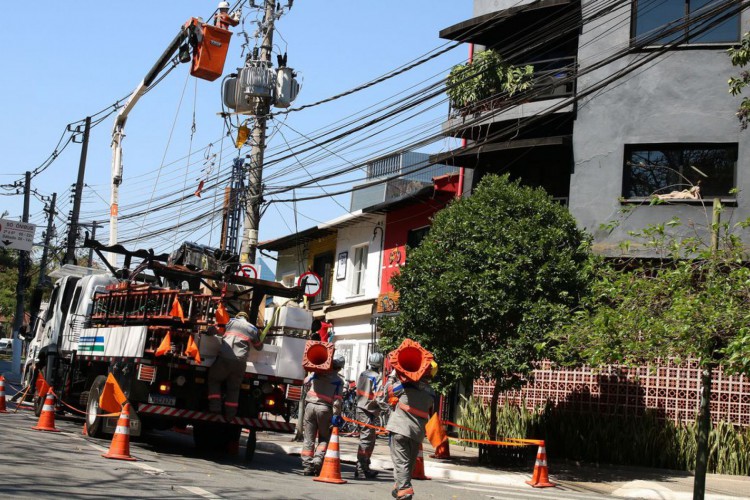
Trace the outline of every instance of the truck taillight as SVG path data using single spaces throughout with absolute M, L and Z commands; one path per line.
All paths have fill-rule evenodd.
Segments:
M 167 381 L 163 381 L 159 383 L 158 389 L 159 393 L 165 395 L 170 393 L 171 389 L 171 382 Z
M 277 403 L 276 395 L 274 394 L 268 394 L 264 399 L 263 405 L 264 407 L 267 411 L 271 411 L 275 410 Z

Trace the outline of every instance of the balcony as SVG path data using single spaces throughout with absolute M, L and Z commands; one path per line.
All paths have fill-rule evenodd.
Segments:
M 451 100 L 448 121 L 443 124 L 443 132 L 451 136 L 477 140 L 501 129 L 503 122 L 524 120 L 533 117 L 540 119 L 569 114 L 575 111 L 574 98 L 576 90 L 577 58 L 572 56 L 530 61 L 514 67 L 533 67 L 533 74 L 528 85 L 524 89 L 514 93 L 494 90 L 473 92 L 474 100 L 464 101 L 461 106 Z M 475 77 L 456 82 L 456 85 L 471 84 L 477 86 L 477 79 L 484 78 L 484 73 Z

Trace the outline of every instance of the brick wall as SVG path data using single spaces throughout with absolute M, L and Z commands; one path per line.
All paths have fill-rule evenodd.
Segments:
M 647 408 L 655 410 L 661 418 L 675 421 L 692 422 L 695 418 L 699 401 L 700 374 L 695 361 L 679 364 L 671 362 L 661 365 L 654 370 L 644 367 L 633 369 L 613 369 L 596 373 L 591 368 L 565 369 L 553 369 L 549 362 L 543 362 L 533 373 L 533 379 L 519 391 L 510 391 L 500 396 L 500 405 L 507 400 L 513 404 L 525 404 L 527 408 L 542 406 L 548 400 L 561 409 L 578 412 L 593 412 L 603 414 L 639 415 Z M 714 422 L 721 420 L 744 426 L 750 426 L 750 379 L 745 376 L 727 376 L 720 370 L 715 370 L 711 398 L 711 411 Z M 489 402 L 492 396 L 493 381 L 475 380 L 472 394 Z

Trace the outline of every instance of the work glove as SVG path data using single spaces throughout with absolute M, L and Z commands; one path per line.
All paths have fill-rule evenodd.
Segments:
M 333 415 L 331 419 L 331 425 L 340 428 L 343 424 L 343 420 L 341 416 L 339 415 Z

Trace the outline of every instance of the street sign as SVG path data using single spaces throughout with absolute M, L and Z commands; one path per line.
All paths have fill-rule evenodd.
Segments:
M 243 277 L 254 279 L 258 279 L 259 273 L 257 267 L 251 264 L 242 264 L 237 272 L 237 275 Z
M 24 251 L 31 251 L 33 246 L 34 237 L 36 226 L 33 224 L 10 220 L 0 219 L 0 248 L 13 249 Z
M 322 289 L 322 281 L 320 277 L 316 273 L 312 272 L 306 272 L 301 275 L 298 279 L 297 284 L 299 287 L 306 280 L 305 288 L 304 293 L 307 297 L 312 297 L 321 293 Z

